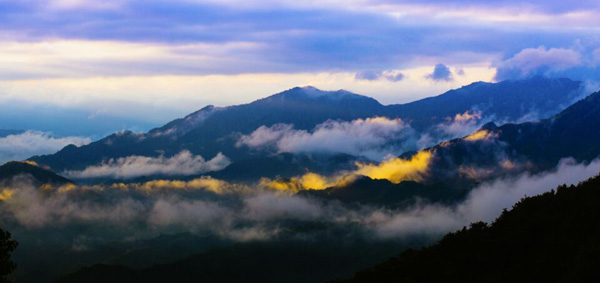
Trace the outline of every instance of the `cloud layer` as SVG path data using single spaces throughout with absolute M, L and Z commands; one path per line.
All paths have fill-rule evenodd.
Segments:
M 399 119 L 391 119 L 380 117 L 375 118 L 359 119 L 350 122 L 328 121 L 318 125 L 310 132 L 305 130 L 294 130 L 293 125 L 283 124 L 277 124 L 270 127 L 262 126 L 250 134 L 241 136 L 237 143 L 238 147 L 245 146 L 256 149 L 273 149 L 277 152 L 287 152 L 298 153 L 302 152 L 323 153 L 343 153 L 367 157 L 378 160 L 389 154 L 397 155 L 407 150 L 414 149 L 414 145 L 411 145 L 414 130 L 407 124 Z
M 206 160 L 201 156 L 194 155 L 186 149 L 171 157 L 158 156 L 160 157 L 130 156 L 116 159 L 111 159 L 99 165 L 90 166 L 81 171 L 69 171 L 65 172 L 66 176 L 77 179 L 82 178 L 96 178 L 109 177 L 117 179 L 128 179 L 142 176 L 157 175 L 192 175 L 221 170 L 231 163 L 229 159 L 224 155 L 219 153 L 210 160 Z
M 33 131 L 27 131 L 22 133 L 9 135 L 4 137 L 0 137 L 0 164 L 3 164 L 8 161 L 16 160 L 20 161 L 36 155 L 49 154 L 56 152 L 68 145 L 72 144 L 79 146 L 90 143 L 92 141 L 88 138 L 80 137 L 54 137 L 49 133 Z
M 596 160 L 587 165 L 577 164 L 571 159 L 562 160 L 555 170 L 534 175 L 526 173 L 485 183 L 472 190 L 465 200 L 452 206 L 422 203 L 403 209 L 390 209 L 371 206 L 355 206 L 347 207 L 337 202 L 330 202 L 288 194 L 262 187 L 246 187 L 208 178 L 203 178 L 186 182 L 174 181 L 156 181 L 140 184 L 116 184 L 108 186 L 81 186 L 69 185 L 57 188 L 37 188 L 28 183 L 27 179 L 17 179 L 7 190 L 11 193 L 2 192 L 6 197 L 0 200 L 0 209 L 4 215 L 32 232 L 48 227 L 55 229 L 65 229 L 71 225 L 110 226 L 125 238 L 150 232 L 177 231 L 209 232 L 226 238 L 240 241 L 273 239 L 282 234 L 291 223 L 327 223 L 326 227 L 347 226 L 355 230 L 354 235 L 362 235 L 371 239 L 402 238 L 416 236 L 437 236 L 475 221 L 491 221 L 505 208 L 509 208 L 526 195 L 534 195 L 548 191 L 562 184 L 573 184 L 596 175 L 600 170 L 600 161 Z M 302 234 L 287 233 L 291 238 Z

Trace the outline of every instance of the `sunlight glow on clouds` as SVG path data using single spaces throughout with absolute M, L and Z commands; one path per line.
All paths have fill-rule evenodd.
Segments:
M 364 175 L 374 179 L 386 179 L 394 183 L 399 183 L 403 181 L 422 181 L 428 170 L 430 161 L 432 156 L 432 153 L 428 151 L 420 151 L 409 159 L 395 158 L 385 161 L 378 165 L 361 163 L 357 164 L 359 168 L 356 172 L 356 174 Z
M 389 80 L 357 81 L 354 72 L 289 73 L 226 75 L 178 76 L 169 75 L 108 77 L 37 79 L 0 81 L 0 102 L 7 104 L 18 101 L 34 104 L 54 105 L 69 108 L 77 108 L 104 115 L 113 115 L 145 119 L 161 123 L 186 115 L 209 104 L 224 106 L 249 102 L 293 87 L 310 85 L 326 90 L 344 89 L 361 94 L 371 96 L 385 104 L 409 102 L 422 97 L 441 93 L 451 88 L 455 88 L 473 81 L 490 81 L 494 75 L 494 69 L 475 65 L 463 67 L 465 76 L 456 76 L 455 81 L 435 83 L 424 78 L 431 70 L 431 66 L 419 68 L 402 70 L 404 77 L 402 81 L 394 82 Z M 153 115 L 148 115 L 149 110 Z
M 244 68 L 236 70 L 234 66 L 238 67 L 248 64 L 259 64 L 261 62 L 244 57 L 243 53 L 260 47 L 258 43 L 242 42 L 229 42 L 221 44 L 210 43 L 164 44 L 157 44 L 111 41 L 65 40 L 39 42 L 24 42 L 8 41 L 0 42 L 0 74 L 4 79 L 53 78 L 62 77 L 71 78 L 107 76 L 124 76 L 170 74 L 188 74 L 233 73 L 242 72 Z M 238 55 L 233 62 L 229 57 L 231 53 Z
M 600 41 L 594 37 L 600 24 L 600 5 L 594 1 L 569 1 L 568 5 L 560 1 L 443 1 L 333 0 L 319 1 L 157 0 L 141 1 L 119 0 L 112 1 L 52 0 L 0 1 L 0 15 L 3 19 L 0 47 L 0 101 L 17 101 L 73 107 L 94 113 L 102 110 L 107 116 L 148 117 L 160 124 L 210 104 L 225 105 L 244 103 L 296 86 L 311 85 L 323 89 L 343 89 L 375 97 L 383 103 L 402 103 L 437 94 L 475 81 L 519 78 L 534 73 L 569 77 L 585 80 L 599 80 L 600 74 L 596 52 L 600 47 Z

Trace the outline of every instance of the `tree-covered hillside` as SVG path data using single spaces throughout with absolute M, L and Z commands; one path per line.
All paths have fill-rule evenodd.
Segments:
M 490 225 L 480 222 L 453 233 L 447 234 L 438 244 L 419 250 L 408 250 L 373 269 L 360 272 L 348 282 L 596 282 L 600 268 L 600 175 L 577 185 L 569 187 L 561 186 L 556 190 L 538 196 L 524 198 L 509 211 L 505 211 Z

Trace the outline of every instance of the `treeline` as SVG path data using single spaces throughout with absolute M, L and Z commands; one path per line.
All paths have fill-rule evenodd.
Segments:
M 372 269 L 360 272 L 348 282 L 598 282 L 600 273 L 600 175 L 574 186 L 561 186 L 550 192 L 537 196 L 524 198 L 509 211 L 505 210 L 491 225 L 482 222 L 474 223 L 469 227 L 447 235 L 435 245 L 418 250 L 409 250 Z
M 9 232 L 5 231 L 0 228 L 0 283 L 11 282 L 5 277 L 14 271 L 16 267 L 15 263 L 11 259 L 11 254 L 16 248 L 18 244 L 11 238 L 11 234 Z

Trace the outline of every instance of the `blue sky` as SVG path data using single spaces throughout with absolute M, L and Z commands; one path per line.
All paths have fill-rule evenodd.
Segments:
M 92 136 L 123 129 L 143 130 L 184 115 L 208 104 L 225 105 L 244 103 L 296 86 L 311 85 L 325 89 L 345 89 L 374 97 L 384 103 L 401 103 L 432 95 L 479 80 L 490 81 L 520 78 L 538 74 L 586 80 L 592 84 L 600 78 L 600 1 L 473 1 L 452 1 L 322 0 L 318 1 L 160 0 L 133 1 L 129 0 L 0 0 L 0 113 L 14 113 L 1 118 L 0 128 L 29 128 L 64 135 Z M 63 121 L 79 120 L 82 128 L 62 126 Z

